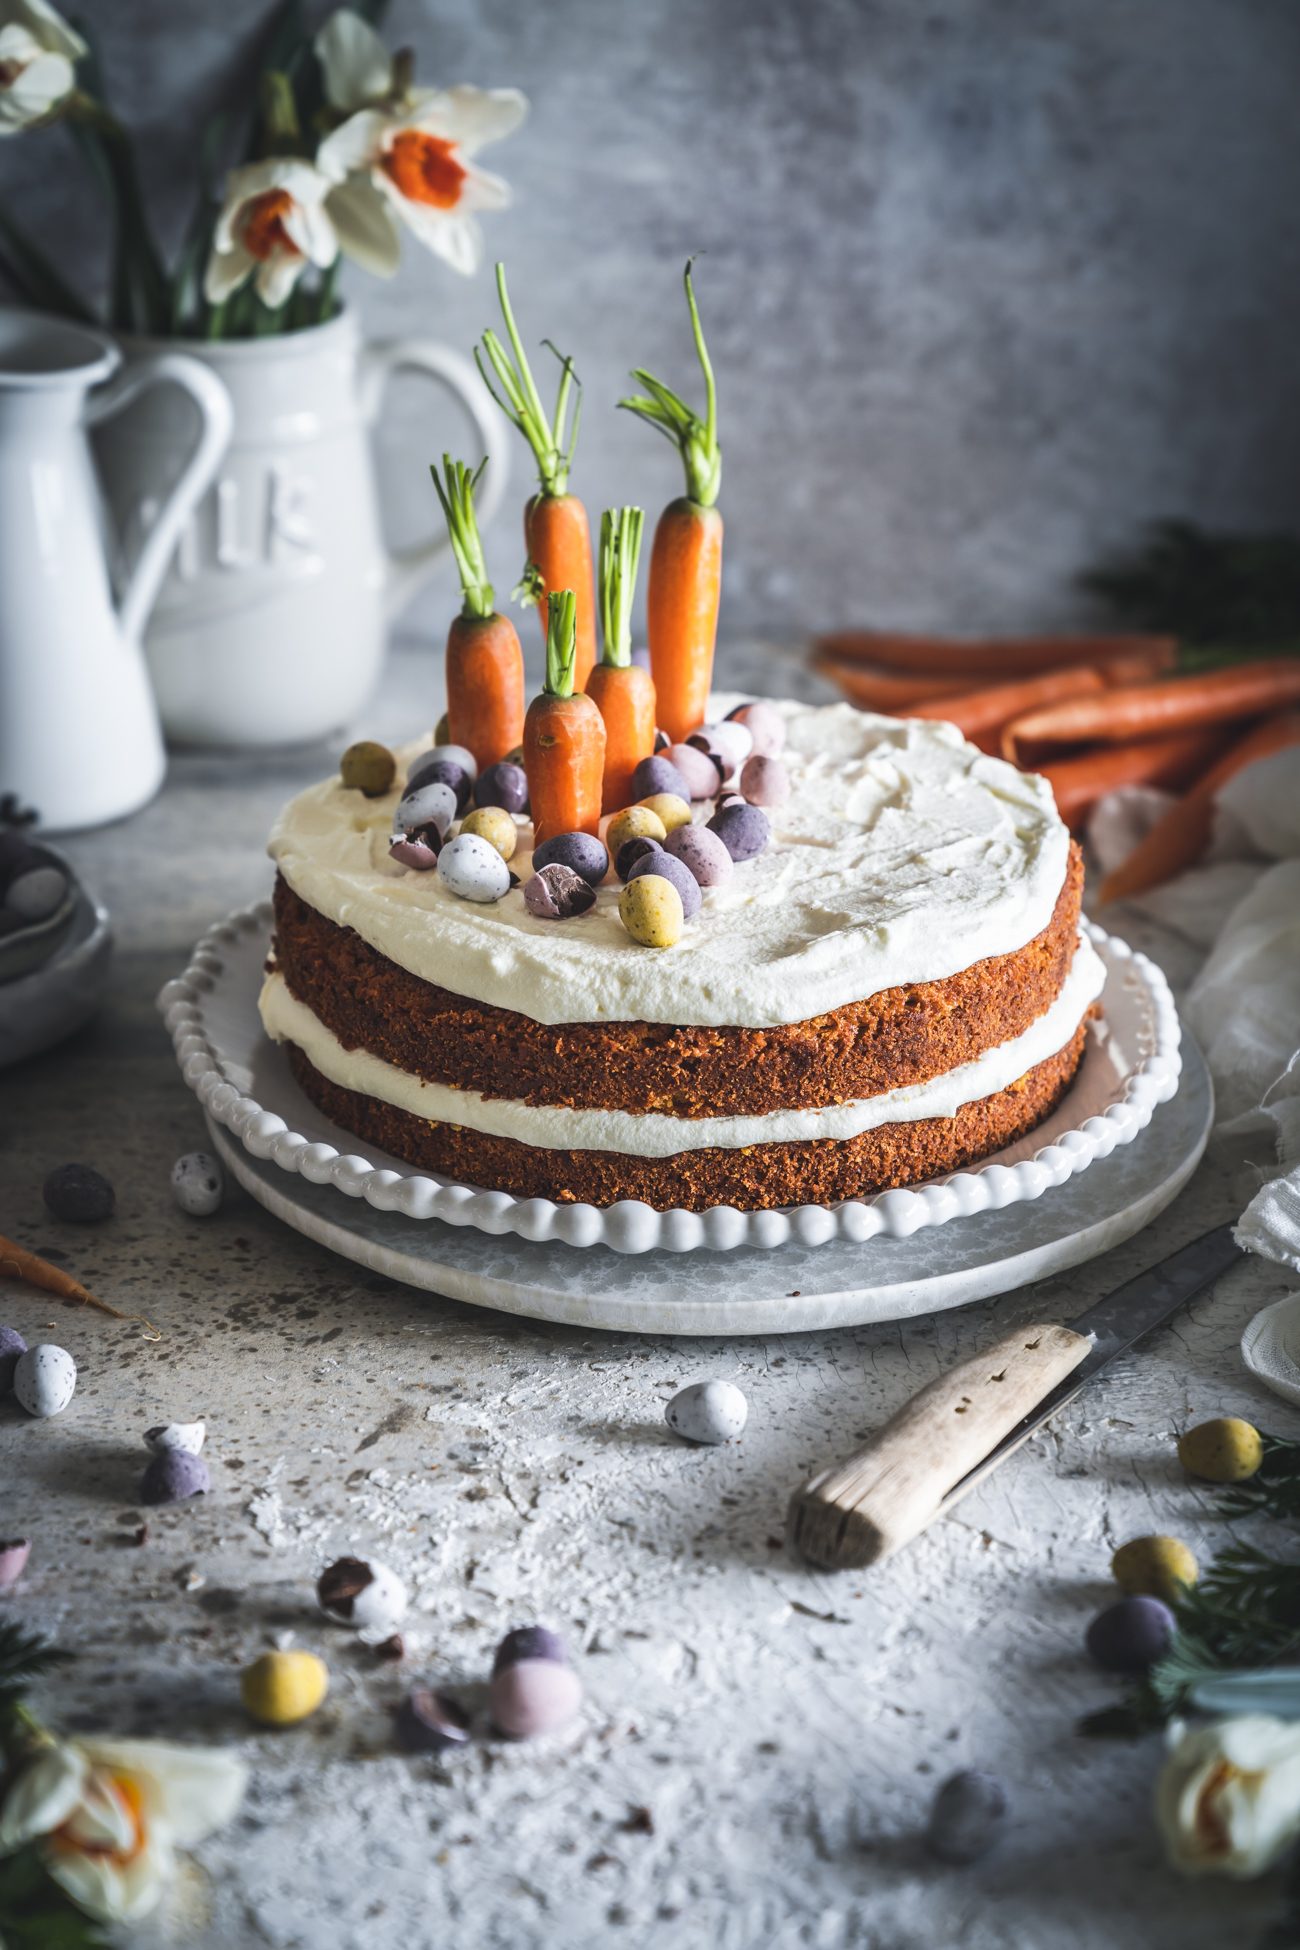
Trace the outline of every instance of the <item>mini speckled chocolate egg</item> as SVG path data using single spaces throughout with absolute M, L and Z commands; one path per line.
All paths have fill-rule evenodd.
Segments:
M 509 861 L 515 853 L 518 840 L 518 830 L 511 815 L 502 808 L 489 806 L 477 809 L 467 814 L 461 825 L 460 832 L 482 838 L 499 853 L 504 861 Z
M 746 760 L 740 771 L 739 784 L 741 794 L 749 803 L 766 807 L 784 805 L 790 797 L 791 786 L 788 772 L 780 757 L 755 754 Z
M 669 762 L 675 766 L 686 787 L 686 796 L 694 802 L 709 799 L 715 795 L 722 780 L 719 765 L 711 754 L 695 746 L 684 743 L 670 747 L 666 755 Z
M 289 1726 L 307 1718 L 321 1706 L 329 1691 L 329 1674 L 324 1662 L 309 1652 L 298 1650 L 267 1651 L 252 1662 L 241 1675 L 240 1690 L 244 1706 L 252 1718 L 269 1727 Z
M 1127 1595 L 1149 1595 L 1170 1603 L 1176 1600 L 1185 1588 L 1195 1583 L 1198 1577 L 1197 1559 L 1187 1545 L 1172 1536 L 1152 1535 L 1133 1539 L 1116 1550 L 1111 1561 L 1112 1576 Z
M 197 1456 L 203 1448 L 206 1435 L 206 1426 L 203 1420 L 187 1423 L 174 1423 L 152 1426 L 144 1432 L 143 1441 L 153 1454 L 158 1455 L 174 1450 L 183 1451 Z
M 531 859 L 535 871 L 554 863 L 564 865 L 581 875 L 592 887 L 598 887 L 607 875 L 609 867 L 609 851 L 599 838 L 584 832 L 576 831 L 556 835 L 536 848 Z
M 634 770 L 632 780 L 632 793 L 635 801 L 644 801 L 662 793 L 673 794 L 689 802 L 689 791 L 685 781 L 665 752 L 641 759 Z
M 1175 1620 L 1167 1605 L 1155 1597 L 1141 1595 L 1126 1597 L 1102 1611 L 1090 1622 L 1085 1639 L 1087 1650 L 1095 1662 L 1106 1670 L 1122 1673 L 1144 1673 L 1168 1648 L 1175 1633 Z
M 725 1380 L 711 1379 L 686 1386 L 673 1396 L 665 1407 L 665 1420 L 670 1429 L 688 1441 L 702 1445 L 715 1446 L 739 1437 L 747 1423 L 748 1405 L 744 1393 L 733 1383 Z
M 417 756 L 410 767 L 412 781 L 417 771 L 438 763 L 449 763 L 454 765 L 472 781 L 478 776 L 478 765 L 472 751 L 466 746 L 443 739 L 436 742 L 428 751 Z
M 640 836 L 624 840 L 615 853 L 615 871 L 621 881 L 626 882 L 636 862 L 645 857 L 665 850 L 658 840 L 647 836 Z
M 760 855 L 770 841 L 770 825 L 761 807 L 731 802 L 720 806 L 708 823 L 708 829 L 719 837 L 734 861 L 741 862 Z
M 0 1325 L 0 1397 L 12 1390 L 18 1358 L 28 1349 L 25 1339 L 16 1329 Z
M 595 905 L 596 891 L 580 874 L 558 862 L 553 862 L 534 873 L 523 885 L 523 897 L 528 911 L 539 918 L 550 920 L 565 920 L 585 913 Z
M 367 740 L 354 743 L 344 752 L 340 766 L 341 782 L 344 788 L 358 790 L 368 797 L 377 797 L 389 792 L 396 775 L 397 765 L 393 753 L 381 743 Z
M 773 755 L 781 751 L 786 743 L 786 722 L 780 711 L 769 700 L 756 700 L 736 707 L 727 714 L 727 721 L 742 724 L 751 735 L 753 753 L 760 755 Z
M 510 1631 L 497 1649 L 489 1691 L 490 1718 L 495 1729 L 511 1738 L 526 1739 L 554 1731 L 571 1721 L 581 1706 L 582 1687 L 558 1635 L 541 1626 L 526 1626 Z
M 529 802 L 527 776 L 523 766 L 508 760 L 502 760 L 486 768 L 479 776 L 474 787 L 475 804 L 480 808 L 499 807 L 512 815 L 527 812 Z
M 27 1564 L 30 1553 L 30 1540 L 26 1538 L 0 1539 L 0 1593 L 7 1593 L 16 1586 Z
M 656 812 L 651 807 L 636 805 L 617 811 L 610 820 L 605 833 L 605 842 L 609 853 L 616 861 L 623 846 L 633 838 L 646 838 L 661 842 L 665 839 L 667 830 Z
M 420 1687 L 413 1689 L 394 1711 L 394 1731 L 398 1744 L 407 1752 L 439 1752 L 467 1744 L 471 1728 L 471 1714 L 446 1693 Z
M 56 866 L 43 862 L 15 875 L 4 890 L 3 907 L 26 924 L 41 921 L 54 914 L 66 897 L 68 890 L 67 876 Z
M 724 777 L 729 779 L 737 772 L 753 749 L 753 738 L 745 725 L 733 720 L 725 720 L 721 723 L 705 725 L 699 732 L 693 733 L 687 742 L 704 750 L 717 752 L 725 767 Z
M 629 937 L 641 945 L 654 948 L 671 948 L 680 938 L 684 923 L 682 901 L 676 886 L 666 878 L 651 872 L 629 879 L 619 898 L 619 913 Z
M 1258 1471 L 1263 1461 L 1264 1447 L 1259 1431 L 1241 1417 L 1222 1417 L 1199 1425 L 1185 1432 L 1178 1442 L 1178 1457 L 1184 1468 L 1198 1478 L 1220 1484 L 1231 1484 L 1247 1480 Z
M 18 1401 L 28 1414 L 43 1419 L 62 1412 L 71 1401 L 76 1387 L 77 1371 L 72 1356 L 63 1348 L 54 1344 L 38 1344 L 29 1348 L 19 1356 L 14 1372 L 13 1389 Z
M 706 827 L 693 824 L 675 829 L 665 840 L 664 850 L 684 864 L 701 887 L 707 888 L 720 885 L 730 879 L 734 871 L 734 863 L 722 839 Z
M 335 1561 L 321 1573 L 317 1583 L 317 1598 L 322 1610 L 335 1621 L 350 1625 L 366 1636 L 379 1642 L 392 1634 L 405 1616 L 409 1604 L 406 1588 L 398 1575 L 377 1560 L 346 1556 Z
M 417 872 L 429 872 L 436 868 L 444 842 L 442 833 L 436 825 L 429 825 L 407 833 L 395 832 L 390 839 L 389 856 L 395 863 Z
M 167 1448 L 154 1455 L 143 1473 L 138 1501 L 146 1505 L 161 1505 L 185 1500 L 196 1495 L 206 1494 L 211 1488 L 208 1465 L 202 1456 L 181 1448 Z
M 657 855 L 651 855 L 633 864 L 626 883 L 631 886 L 638 877 L 647 874 L 655 874 L 667 879 L 676 888 L 682 905 L 683 919 L 688 922 L 700 914 L 702 903 L 700 885 L 686 864 L 665 850 L 661 850 Z
M 46 1177 L 42 1190 L 43 1201 L 54 1217 L 63 1221 L 81 1224 L 98 1223 L 108 1218 L 114 1209 L 115 1195 L 111 1183 L 99 1172 L 84 1164 L 68 1163 L 58 1167 Z
M 439 856 L 437 870 L 440 878 L 454 895 L 462 899 L 485 904 L 497 901 L 510 889 L 510 874 L 505 861 L 495 847 L 473 834 L 463 833 L 446 844 Z
M 183 1155 L 176 1160 L 171 1170 L 170 1183 L 174 1200 L 180 1209 L 191 1216 L 206 1217 L 215 1213 L 222 1204 L 224 1193 L 223 1175 L 218 1161 L 207 1153 L 196 1152 Z
M 968 1865 L 985 1856 L 1000 1838 L 1008 1810 L 1008 1797 L 1000 1780 L 984 1771 L 967 1769 L 953 1774 L 940 1785 L 932 1804 L 926 1835 L 927 1849 L 938 1859 L 954 1865 Z
M 444 755 L 460 749 L 455 747 L 445 747 L 441 750 L 423 756 L 413 765 L 408 775 L 405 791 L 407 795 L 429 784 L 440 783 L 448 785 L 455 795 L 457 811 L 463 811 L 468 804 L 475 776 L 459 758 Z
M 399 802 L 394 815 L 395 830 L 411 833 L 433 824 L 444 838 L 457 815 L 458 801 L 454 790 L 445 780 L 429 780 L 407 791 Z
M 665 830 L 665 834 L 691 822 L 691 807 L 685 798 L 673 793 L 666 792 L 653 795 L 641 802 L 643 809 L 648 809 L 657 815 Z

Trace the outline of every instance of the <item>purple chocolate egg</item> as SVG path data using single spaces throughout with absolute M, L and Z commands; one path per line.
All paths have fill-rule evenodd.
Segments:
M 6 1326 L 0 1326 L 0 1397 L 13 1388 L 14 1373 L 19 1357 L 27 1350 L 27 1343 L 18 1331 Z
M 687 742 L 703 750 L 717 752 L 724 767 L 724 778 L 731 778 L 751 753 L 753 744 L 751 735 L 746 727 L 734 721 L 728 720 L 718 724 L 705 725 L 698 733 L 693 733 Z
M 1087 1628 L 1086 1648 L 1094 1661 L 1108 1671 L 1127 1673 L 1143 1673 L 1167 1651 L 1175 1633 L 1175 1620 L 1170 1608 L 1154 1596 L 1127 1596 L 1099 1613 Z
M 625 841 L 619 848 L 614 867 L 620 880 L 626 882 L 636 862 L 650 854 L 664 851 L 663 843 L 647 836 L 639 835 Z
M 786 722 L 780 711 L 769 700 L 757 700 L 736 707 L 727 714 L 727 721 L 742 724 L 750 733 L 753 743 L 752 750 L 757 755 L 766 756 L 774 755 L 782 750 L 786 741 Z
M 789 799 L 791 787 L 787 769 L 780 758 L 756 753 L 746 760 L 740 772 L 739 783 L 741 793 L 748 803 L 763 806 L 781 806 Z
M 744 803 L 728 803 L 721 806 L 708 823 L 708 828 L 720 838 L 734 861 L 745 861 L 761 853 L 770 841 L 770 825 L 762 808 Z
M 488 1693 L 491 1723 L 498 1732 L 512 1739 L 528 1739 L 556 1731 L 574 1718 L 582 1702 L 582 1685 L 572 1667 L 547 1658 L 523 1660 L 505 1667 L 493 1676 Z
M 408 833 L 396 832 L 390 840 L 389 856 L 401 865 L 423 873 L 436 868 L 444 837 L 437 825 L 428 825 Z
M 494 1657 L 493 1674 L 523 1659 L 547 1659 L 563 1663 L 568 1663 L 567 1648 L 559 1635 L 545 1626 L 534 1624 L 515 1628 L 508 1632 L 498 1646 Z
M 702 898 L 699 883 L 688 865 L 668 851 L 661 849 L 657 854 L 647 855 L 633 864 L 628 876 L 629 882 L 645 874 L 658 875 L 667 880 L 676 888 L 681 900 L 683 919 L 689 922 L 701 912 Z
M 677 769 L 687 788 L 687 797 L 694 802 L 711 798 L 715 795 L 721 782 L 721 775 L 714 757 L 696 746 L 680 744 L 670 747 L 665 756 Z
M 524 813 L 528 806 L 528 785 L 526 772 L 523 767 L 506 759 L 486 768 L 479 776 L 474 787 L 475 804 L 480 808 L 499 807 L 512 814 Z
M 595 888 L 606 876 L 609 866 L 608 851 L 601 840 L 584 832 L 577 831 L 556 835 L 535 849 L 532 858 L 535 871 L 552 864 L 565 865 L 580 875 Z
M 664 851 L 681 861 L 689 870 L 700 886 L 705 888 L 720 885 L 731 877 L 734 869 L 731 856 L 719 835 L 705 826 L 690 824 L 675 829 L 664 842 Z
M 153 1456 L 143 1475 L 139 1499 L 142 1504 L 156 1505 L 180 1501 L 210 1490 L 210 1477 L 208 1467 L 202 1456 L 183 1449 L 166 1449 Z
M 417 761 L 408 775 L 404 797 L 408 796 L 422 786 L 438 782 L 448 784 L 456 795 L 457 811 L 463 812 L 469 799 L 474 777 L 473 771 L 457 760 L 442 754 L 453 748 L 442 748 Z
M 579 873 L 559 862 L 552 862 L 532 875 L 523 887 L 523 897 L 528 911 L 538 917 L 548 919 L 567 919 L 590 910 L 596 899 L 595 889 Z
M 634 770 L 632 780 L 632 796 L 635 801 L 641 801 L 661 793 L 673 793 L 689 803 L 691 794 L 687 783 L 665 752 L 641 759 Z

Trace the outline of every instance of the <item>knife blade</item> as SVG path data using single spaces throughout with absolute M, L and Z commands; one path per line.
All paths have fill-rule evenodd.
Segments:
M 854 1455 L 810 1480 L 790 1500 L 786 1534 L 797 1552 L 823 1568 L 862 1568 L 889 1555 L 966 1495 L 1112 1362 L 1245 1256 L 1228 1224 L 1213 1229 L 1111 1292 L 1067 1327 L 1040 1323 L 1014 1330 L 990 1348 L 927 1385 Z

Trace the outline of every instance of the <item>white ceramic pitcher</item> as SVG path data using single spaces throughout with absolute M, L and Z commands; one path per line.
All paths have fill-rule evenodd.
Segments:
M 141 649 L 142 631 L 182 526 L 216 471 L 231 428 L 230 404 L 219 381 L 199 363 L 176 354 L 159 354 L 119 372 L 120 353 L 110 340 L 93 331 L 32 313 L 0 308 L 0 790 L 37 809 L 47 832 L 99 825 L 135 810 L 152 798 L 163 778 L 165 753 Z M 111 418 L 147 387 L 168 393 L 182 388 L 198 411 L 198 431 L 115 599 L 109 561 L 111 549 L 86 430 Z
M 469 360 L 423 337 L 363 347 L 356 319 L 346 310 L 328 324 L 259 339 L 184 344 L 222 380 L 234 404 L 234 433 L 217 482 L 185 525 L 146 635 L 146 652 L 165 728 L 177 740 L 211 746 L 266 747 L 318 739 L 335 732 L 360 709 L 376 683 L 389 625 L 449 548 L 431 489 L 426 498 L 437 537 L 397 555 L 387 550 L 382 537 L 370 436 L 390 374 L 405 369 L 425 375 L 449 393 L 471 420 L 470 444 L 441 442 L 490 460 L 477 511 L 485 524 L 498 504 L 506 481 L 508 429 Z M 152 528 L 158 502 L 194 435 L 188 402 L 158 391 L 97 438 L 109 502 L 126 539 Z M 126 346 L 128 358 L 153 359 L 158 343 Z

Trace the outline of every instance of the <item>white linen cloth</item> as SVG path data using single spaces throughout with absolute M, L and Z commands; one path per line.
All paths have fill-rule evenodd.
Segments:
M 1241 1246 L 1300 1272 L 1300 746 L 1292 746 L 1256 763 L 1227 783 L 1217 802 L 1213 842 L 1205 863 L 1141 899 L 1142 910 L 1156 922 L 1210 952 L 1184 998 L 1185 1015 L 1205 1054 L 1216 1088 L 1216 1133 L 1250 1143 L 1257 1186 L 1235 1233 Z M 1299 1293 L 1255 1318 L 1242 1345 L 1248 1365 L 1279 1392 L 1300 1402 L 1300 1300 Z M 1113 795 L 1097 808 L 1087 829 L 1090 845 L 1104 873 L 1118 864 L 1171 800 L 1165 793 L 1138 788 Z

